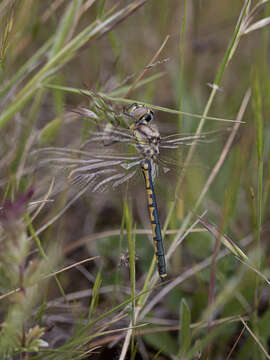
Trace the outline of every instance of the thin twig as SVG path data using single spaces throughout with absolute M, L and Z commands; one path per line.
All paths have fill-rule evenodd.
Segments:
M 49 198 L 50 194 L 51 195 L 54 185 L 54 177 L 49 188 L 43 200 L 41 200 L 41 204 L 38 208 L 34 214 L 31 218 L 31 222 L 32 224 L 35 218 L 36 218 L 43 208 L 47 202 Z
M 124 98 L 127 98 L 134 89 L 139 81 L 140 81 L 149 69 L 153 63 L 154 63 L 165 46 L 169 38 L 169 35 L 167 35 L 160 48 L 159 49 L 150 61 L 149 63 L 142 72 L 135 80 L 133 84 L 125 95 Z
M 270 356 L 267 352 L 266 349 L 265 349 L 260 341 L 255 335 L 249 327 L 241 316 L 240 315 L 240 319 L 244 326 L 248 331 L 252 337 L 259 346 L 262 351 L 268 360 L 269 358 L 270 360 Z
M 251 92 L 250 88 L 246 92 L 239 110 L 237 117 L 238 122 L 236 122 L 230 135 L 226 143 L 218 161 L 217 162 L 210 175 L 197 201 L 195 206 L 195 210 L 198 207 L 208 190 L 213 181 L 217 175 L 227 156 L 233 143 L 233 141 L 239 128 L 240 124 L 240 122 L 242 119 L 250 98 Z
M 43 279 L 45 279 L 51 277 L 68 270 L 72 269 L 72 268 L 87 262 L 92 261 L 100 257 L 98 256 L 94 256 L 96 257 L 91 257 L 80 261 L 70 265 L 64 268 L 49 274 L 42 278 Z
M 238 343 L 244 332 L 245 328 L 244 326 L 241 331 L 234 344 L 225 360 L 229 360 Z
M 98 233 L 97 233 L 90 235 L 84 237 L 75 242 L 70 243 L 67 247 L 64 248 L 64 253 L 67 254 L 71 252 L 75 249 L 90 242 L 97 241 L 95 240 L 103 239 L 108 237 L 119 236 L 121 235 L 121 230 L 110 230 Z M 143 235 L 147 234 L 152 235 L 152 230 L 150 229 L 137 229 L 133 231 L 138 235 Z M 206 229 L 198 228 L 192 228 L 188 231 L 194 233 L 199 232 L 203 232 L 207 231 Z M 174 235 L 178 233 L 177 229 L 166 230 L 166 235 Z M 126 230 L 124 230 L 122 234 L 126 235 Z
M 88 258 L 70 265 L 64 268 L 49 274 L 41 278 L 40 280 L 44 280 L 48 278 L 56 275 L 63 272 L 71 269 L 86 262 L 88 262 L 96 259 L 100 257 L 98 256 L 94 257 Z M 13 294 L 22 290 L 20 286 L 19 288 L 14 289 L 0 296 L 0 300 L 1 300 Z

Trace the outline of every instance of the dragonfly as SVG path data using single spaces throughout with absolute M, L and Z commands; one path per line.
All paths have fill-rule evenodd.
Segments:
M 189 145 L 194 141 L 201 141 L 205 136 L 204 134 L 199 136 L 187 134 L 183 135 L 178 133 L 162 137 L 155 122 L 154 113 L 150 108 L 142 104 L 134 103 L 124 110 L 123 114 L 129 123 L 127 127 L 120 127 L 116 116 L 103 127 L 97 121 L 97 131 L 93 131 L 90 138 L 78 149 L 73 149 L 52 147 L 43 149 L 42 152 L 46 154 L 46 162 L 65 169 L 67 173 L 68 182 L 93 192 L 102 192 L 109 188 L 114 189 L 134 178 L 139 171 L 143 173 L 146 193 L 148 211 L 152 229 L 152 235 L 158 272 L 161 280 L 165 280 L 167 276 L 165 254 L 154 183 L 158 175 L 158 168 L 161 167 L 165 173 L 169 170 L 170 162 L 159 155 L 162 149 L 177 149 L 182 145 Z M 77 113 L 92 120 L 98 120 L 97 112 L 81 107 L 74 111 Z M 132 150 L 127 153 L 115 148 L 121 144 Z M 85 149 L 90 145 L 90 151 Z

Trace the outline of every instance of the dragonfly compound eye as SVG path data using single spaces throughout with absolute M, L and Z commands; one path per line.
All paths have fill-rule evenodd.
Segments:
M 140 119 L 146 121 L 148 124 L 153 118 L 153 113 L 151 110 L 150 112 L 144 115 L 142 115 L 144 116 Z
M 146 124 L 150 122 L 153 118 L 153 112 L 148 108 L 142 105 L 136 103 L 131 106 L 129 110 L 129 115 L 135 119 L 137 123 L 144 123 Z

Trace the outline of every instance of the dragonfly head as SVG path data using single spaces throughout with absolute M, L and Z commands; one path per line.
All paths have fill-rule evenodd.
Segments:
M 150 123 L 153 120 L 154 114 L 152 110 L 140 104 L 134 103 L 127 109 L 128 115 L 134 119 L 137 125 L 139 124 L 143 124 L 146 125 Z

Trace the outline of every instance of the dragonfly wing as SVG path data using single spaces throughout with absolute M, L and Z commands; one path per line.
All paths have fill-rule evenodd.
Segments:
M 217 130 L 206 132 L 200 133 L 202 134 L 197 135 L 186 133 L 176 133 L 161 137 L 160 146 L 166 148 L 174 148 L 179 146 L 180 145 L 190 145 L 194 142 L 203 143 L 210 143 L 216 141 L 222 137 L 228 134 L 231 130 L 231 128 L 226 127 L 225 129 Z
M 56 168 L 59 173 L 59 169 L 65 172 L 65 177 L 69 185 L 75 185 L 81 188 L 86 187 L 93 192 L 101 192 L 111 188 L 115 188 L 121 184 L 131 179 L 136 174 L 140 160 L 137 156 L 112 154 L 114 153 L 94 154 L 89 152 L 64 148 L 47 148 L 40 151 L 41 155 L 40 165 L 48 168 L 48 164 L 52 167 Z

